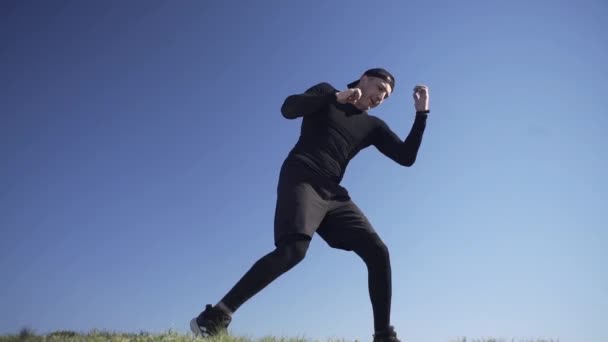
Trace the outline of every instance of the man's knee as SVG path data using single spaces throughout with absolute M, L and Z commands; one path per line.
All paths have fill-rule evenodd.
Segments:
M 310 237 L 302 236 L 292 239 L 283 242 L 277 246 L 277 252 L 280 257 L 286 264 L 289 269 L 302 261 L 305 257 L 310 244 Z
M 390 254 L 387 246 L 377 234 L 373 233 L 365 239 L 360 240 L 353 250 L 356 253 L 363 258 L 365 262 L 384 262 L 388 263 L 390 259 Z
M 371 244 L 373 252 L 378 258 L 384 259 L 388 260 L 390 256 L 389 255 L 389 251 L 387 246 L 386 245 L 380 238 L 377 234 L 374 234 L 372 238 L 372 244 Z

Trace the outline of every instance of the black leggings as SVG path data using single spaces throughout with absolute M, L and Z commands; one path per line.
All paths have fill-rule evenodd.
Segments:
M 294 239 L 285 240 L 273 251 L 259 259 L 225 296 L 221 301 L 234 312 L 244 303 L 281 275 L 292 268 L 305 258 L 310 242 L 310 238 L 306 236 L 294 236 Z M 355 234 L 345 237 L 345 242 L 351 250 L 361 257 L 368 269 L 368 287 L 374 315 L 374 327 L 376 331 L 382 331 L 387 329 L 390 323 L 391 287 L 391 267 L 388 249 L 377 234 Z

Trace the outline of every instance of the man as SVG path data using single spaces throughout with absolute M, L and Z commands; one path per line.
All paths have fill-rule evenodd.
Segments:
M 277 190 L 277 198 L 274 225 L 274 250 L 257 261 L 223 298 L 214 306 L 210 304 L 189 324 L 195 335 L 212 336 L 227 328 L 231 321 L 233 313 L 245 302 L 281 275 L 304 259 L 312 237 L 316 233 L 332 247 L 353 252 L 363 259 L 368 269 L 368 284 L 374 319 L 374 342 L 388 341 L 400 342 L 390 320 L 391 295 L 392 291 L 390 258 L 387 248 L 366 217 L 349 196 L 348 191 L 340 185 L 348 163 L 360 150 L 373 145 L 383 154 L 403 166 L 413 166 L 420 146 L 429 110 L 429 89 L 423 85 L 415 86 L 413 95 L 416 113 L 414 123 L 406 139 L 402 140 L 379 118 L 367 113 L 369 109 L 376 108 L 393 92 L 396 79 L 384 68 L 375 68 L 366 71 L 359 79 L 349 84 L 347 90 L 339 91 L 327 83 L 320 83 L 308 89 L 305 93 L 287 96 L 280 111 L 287 120 L 302 117 L 300 137 L 282 165 Z

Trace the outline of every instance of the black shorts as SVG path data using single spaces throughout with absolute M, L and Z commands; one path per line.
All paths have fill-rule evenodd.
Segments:
M 353 237 L 365 237 L 376 233 L 374 229 L 367 218 L 349 196 L 348 191 L 340 185 L 323 180 L 304 165 L 296 162 L 286 162 L 281 169 L 277 190 L 277 198 L 274 223 L 274 240 L 276 246 L 283 242 L 304 237 L 311 239 L 316 232 L 332 247 L 351 251 Z

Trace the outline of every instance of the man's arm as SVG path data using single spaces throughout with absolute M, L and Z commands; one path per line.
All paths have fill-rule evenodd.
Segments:
M 286 98 L 281 108 L 281 112 L 284 117 L 288 119 L 293 119 L 312 114 L 318 111 L 326 105 L 336 101 L 336 90 L 329 84 L 324 82 L 316 85 L 310 88 L 304 93 L 291 95 Z
M 373 143 L 379 151 L 401 165 L 406 166 L 412 166 L 416 160 L 417 154 L 421 144 L 424 131 L 426 127 L 427 116 L 429 112 L 429 90 L 427 86 L 423 85 L 417 85 L 414 89 L 413 95 L 416 114 L 414 122 L 409 134 L 405 140 L 401 141 L 397 135 L 387 126 L 385 122 L 379 119 L 379 123 L 374 134 Z
M 421 145 L 423 134 L 426 127 L 427 115 L 428 111 L 423 112 L 417 112 L 413 125 L 406 139 L 402 141 L 387 125 L 384 121 L 380 120 L 374 135 L 373 144 L 380 152 L 394 161 L 403 166 L 412 166 L 416 160 L 417 154 Z

